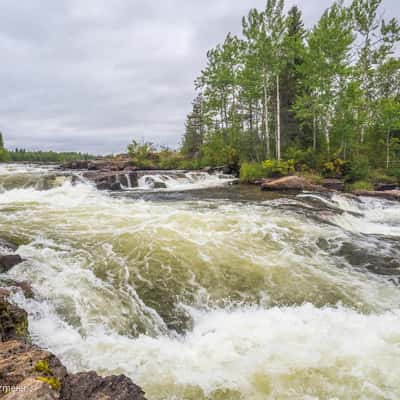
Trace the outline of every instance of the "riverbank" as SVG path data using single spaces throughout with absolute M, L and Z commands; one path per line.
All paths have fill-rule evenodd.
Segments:
M 20 293 L 26 298 L 33 298 L 35 294 L 29 282 L 4 279 L 0 274 L 0 398 L 6 400 L 145 400 L 144 392 L 127 377 L 123 375 L 102 377 L 93 371 L 89 371 L 78 373 L 70 373 L 56 356 L 50 352 L 31 343 L 29 332 L 28 313 L 10 300 L 11 295 Z M 24 260 L 16 253 L 18 245 L 5 240 L 0 240 L 0 246 L 2 250 L 0 257 L 0 271 L 3 275 Z

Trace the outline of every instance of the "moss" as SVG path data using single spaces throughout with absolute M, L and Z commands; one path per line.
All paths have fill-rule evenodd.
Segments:
M 29 336 L 28 327 L 28 323 L 27 319 L 22 319 L 21 322 L 17 323 L 15 326 L 15 331 L 17 336 L 20 337 L 27 337 Z
M 36 372 L 45 373 L 43 374 L 53 375 L 53 373 L 46 360 L 41 360 L 36 363 L 34 368 Z
M 61 388 L 61 383 L 59 379 L 53 376 L 51 377 L 40 376 L 36 378 L 38 380 L 46 383 L 50 385 L 53 390 L 59 391 Z

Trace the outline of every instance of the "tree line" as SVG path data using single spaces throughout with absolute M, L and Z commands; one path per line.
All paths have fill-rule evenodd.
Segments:
M 7 150 L 4 145 L 3 135 L 0 131 L 0 162 L 55 162 L 60 163 L 68 161 L 92 159 L 96 157 L 86 153 L 74 152 L 66 152 L 44 151 L 29 151 L 25 149 L 21 148 L 17 148 L 14 150 Z
M 238 165 L 244 162 L 260 163 L 265 160 L 292 159 L 306 167 L 317 168 L 335 160 L 363 160 L 371 166 L 389 169 L 399 167 L 400 141 L 400 60 L 396 55 L 396 47 L 400 40 L 400 28 L 397 19 L 382 19 L 382 0 L 355 0 L 347 7 L 343 1 L 336 1 L 322 15 L 317 23 L 309 29 L 305 28 L 301 11 L 296 5 L 286 12 L 284 0 L 268 0 L 264 10 L 251 9 L 242 21 L 242 33 L 240 37 L 228 33 L 223 43 L 208 51 L 206 65 L 195 82 L 197 92 L 191 113 L 187 117 L 181 152 L 203 164 Z

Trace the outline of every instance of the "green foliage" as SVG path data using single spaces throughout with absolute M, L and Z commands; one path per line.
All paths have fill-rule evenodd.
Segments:
M 28 151 L 24 149 L 16 149 L 13 151 L 6 151 L 4 161 L 17 162 L 55 162 L 59 163 L 76 160 L 86 160 L 93 159 L 96 157 L 87 153 L 67 152 L 60 152 L 60 153 L 52 151 Z M 1 159 L 1 149 L 0 151 L 0 161 Z
M 345 161 L 341 159 L 335 159 L 329 162 L 328 162 L 323 165 L 323 174 L 328 177 L 335 177 L 339 178 L 343 177 L 346 173 L 348 169 L 348 162 Z
M 41 360 L 37 362 L 34 367 L 35 371 L 41 373 L 52 375 L 52 370 L 51 370 L 47 361 L 48 360 Z
M 265 169 L 262 163 L 258 163 L 252 162 L 253 163 L 248 163 L 244 162 L 246 163 L 242 163 L 240 170 L 240 181 L 243 182 L 247 183 L 251 183 L 259 179 L 265 178 L 267 176 L 266 173 Z
M 35 371 L 39 373 L 44 374 L 44 376 L 38 376 L 36 379 L 44 382 L 48 384 L 52 387 L 53 390 L 59 391 L 61 388 L 61 383 L 57 377 L 54 374 L 49 365 L 47 360 L 40 360 L 35 364 L 34 369 Z
M 276 160 L 267 160 L 262 163 L 266 176 L 269 177 L 277 177 L 286 176 L 294 173 L 295 171 L 295 161 L 293 160 L 282 161 Z
M 131 144 L 128 145 L 128 153 L 135 165 L 139 168 L 148 168 L 154 166 L 154 161 L 157 157 L 155 154 L 156 152 L 153 144 L 149 142 L 145 142 L 141 144 L 137 141 L 133 140 Z
M 361 181 L 357 181 L 349 185 L 348 189 L 351 191 L 362 190 L 367 190 L 369 191 L 374 190 L 374 187 L 372 183 L 368 181 L 364 181 L 360 180 Z
M 240 180 L 243 182 L 253 182 L 258 179 L 269 177 L 280 177 L 289 175 L 295 173 L 295 164 L 294 160 L 283 161 L 273 160 L 266 160 L 261 163 L 249 162 L 251 163 L 242 163 L 240 170 Z
M 370 169 L 370 164 L 368 158 L 364 156 L 360 156 L 349 162 L 348 169 L 346 176 L 346 181 L 353 183 L 357 181 L 363 181 L 367 180 L 369 175 Z
M 61 387 L 61 384 L 60 380 L 56 377 L 52 376 L 50 377 L 40 376 L 36 378 L 38 380 L 47 383 L 52 389 L 56 391 L 60 391 Z
M 394 169 L 400 158 L 400 60 L 395 50 L 400 40 L 400 28 L 396 18 L 386 21 L 381 18 L 382 0 L 355 0 L 351 2 L 335 1 L 322 15 L 315 25 L 308 30 L 304 29 L 301 10 L 294 6 L 285 14 L 284 0 L 267 0 L 264 10 L 252 9 L 242 21 L 242 38 L 228 34 L 225 40 L 207 53 L 207 64 L 196 81 L 197 96 L 186 124 L 183 152 L 197 159 L 200 165 L 242 164 L 244 177 L 260 176 L 261 172 L 255 165 L 265 159 L 279 159 L 294 160 L 296 170 L 304 172 L 319 171 L 326 176 L 345 177 L 350 182 L 368 179 L 369 168 L 364 158 L 368 158 L 370 167 Z M 268 169 L 277 169 L 272 174 L 287 173 L 274 165 Z

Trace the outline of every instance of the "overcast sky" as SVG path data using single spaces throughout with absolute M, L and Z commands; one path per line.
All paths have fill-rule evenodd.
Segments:
M 132 138 L 149 140 L 159 144 L 177 146 L 183 133 L 186 114 L 190 111 L 194 93 L 193 82 L 205 64 L 205 52 L 223 40 L 228 31 L 240 34 L 241 18 L 252 7 L 262 8 L 266 0 L 0 0 L 0 90 L 0 129 L 3 133 L 7 148 L 23 147 L 30 149 L 77 150 L 100 154 L 125 151 L 127 144 Z M 329 0 L 286 0 L 287 7 L 297 3 L 303 11 L 305 23 L 310 26 L 333 1 Z M 400 0 L 383 0 L 386 17 L 400 16 Z

